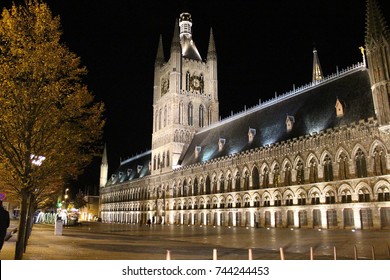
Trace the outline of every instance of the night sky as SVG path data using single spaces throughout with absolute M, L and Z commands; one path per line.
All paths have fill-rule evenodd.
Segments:
M 311 82 L 313 47 L 317 48 L 322 69 L 326 76 L 362 60 L 359 47 L 364 45 L 365 25 L 365 0 L 271 1 L 247 1 L 243 0 L 225 1 L 204 0 L 188 1 L 163 0 L 158 1 L 144 0 L 140 1 L 118 0 L 48 0 L 47 2 L 55 15 L 60 15 L 64 42 L 80 58 L 89 71 L 86 82 L 98 101 L 103 101 L 106 106 L 105 116 L 107 121 L 102 142 L 107 144 L 110 173 L 118 167 L 119 161 L 150 149 L 152 132 L 152 108 L 154 63 L 160 34 L 162 35 L 166 61 L 168 60 L 175 20 L 186 6 L 192 15 L 193 23 L 193 38 L 202 57 L 206 58 L 210 30 L 212 26 L 218 57 L 218 79 L 220 114 L 222 118 L 243 110 L 245 105 L 251 107 L 257 104 L 260 98 L 264 101 L 275 95 L 290 91 L 295 83 L 297 87 Z M 80 187 L 98 185 L 101 158 L 96 158 L 73 187 Z M 387 21 L 390 22 L 390 1 L 378 0 Z M 11 1 L 0 0 L 0 8 L 10 7 Z

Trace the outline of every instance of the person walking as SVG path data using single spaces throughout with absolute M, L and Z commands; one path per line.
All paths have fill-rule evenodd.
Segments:
M 10 218 L 9 213 L 8 211 L 4 209 L 2 200 L 1 202 L 0 200 L 0 252 L 3 246 L 7 230 L 10 224 Z

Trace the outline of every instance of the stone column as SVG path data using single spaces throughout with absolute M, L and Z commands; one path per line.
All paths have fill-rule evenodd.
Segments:
M 362 228 L 361 221 L 360 212 L 360 208 L 356 208 L 358 207 L 354 208 L 353 208 L 354 224 L 355 229 L 360 229 Z
M 326 209 L 320 209 L 321 213 L 321 225 L 323 229 L 327 229 L 328 225 L 327 227 L 327 213 Z
M 270 223 L 272 228 L 274 228 L 276 223 L 275 222 L 275 211 L 270 209 Z
M 295 209 L 294 212 L 294 226 L 295 228 L 299 228 L 299 210 Z

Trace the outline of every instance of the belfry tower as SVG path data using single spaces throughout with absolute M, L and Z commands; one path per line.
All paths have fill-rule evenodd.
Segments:
M 367 60 L 375 109 L 375 113 L 382 130 L 390 131 L 390 34 L 384 18 L 377 2 L 377 0 L 367 0 L 366 29 L 365 44 L 366 46 Z
M 217 81 L 217 58 L 214 37 L 211 29 L 207 56 L 207 60 L 203 60 L 195 44 L 192 34 L 192 18 L 190 13 L 183 12 L 175 24 L 174 34 L 171 42 L 170 57 L 167 63 L 165 60 L 161 35 L 155 62 L 154 81 L 153 116 L 152 153 L 151 171 L 153 175 L 161 172 L 171 170 L 177 166 L 181 154 L 187 147 L 196 132 L 218 120 L 219 112 Z

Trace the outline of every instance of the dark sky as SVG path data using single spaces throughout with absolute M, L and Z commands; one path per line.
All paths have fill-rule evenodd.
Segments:
M 184 5 L 188 7 L 193 19 L 193 38 L 202 57 L 206 57 L 210 28 L 213 28 L 218 58 L 218 78 L 220 113 L 222 118 L 239 111 L 257 104 L 260 98 L 264 100 L 291 90 L 294 83 L 297 87 L 311 82 L 313 47 L 316 46 L 324 74 L 328 75 L 362 60 L 359 46 L 364 45 L 365 25 L 365 0 L 263 1 L 236 0 L 232 1 L 198 0 L 189 1 L 165 0 L 144 0 L 140 1 L 118 0 L 47 0 L 53 13 L 60 16 L 63 30 L 63 42 L 82 59 L 89 72 L 86 82 L 97 99 L 106 103 L 106 123 L 103 142 L 107 143 L 110 171 L 114 171 L 118 166 L 120 158 L 124 159 L 151 149 L 152 121 L 153 73 L 159 37 L 161 33 L 167 61 L 175 22 Z M 98 185 L 101 158 L 96 158 L 76 185 L 82 187 L 86 185 Z M 390 1 L 378 0 L 388 22 L 390 18 Z M 9 7 L 11 1 L 1 0 L 0 7 Z

